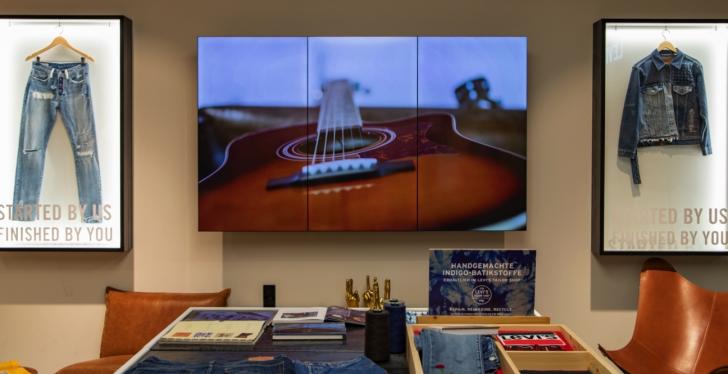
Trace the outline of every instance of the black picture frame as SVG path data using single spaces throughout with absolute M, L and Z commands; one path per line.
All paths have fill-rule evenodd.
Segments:
M 591 246 L 592 254 L 600 256 L 682 256 L 686 255 L 697 256 L 723 256 L 728 255 L 728 251 L 699 251 L 669 250 L 649 251 L 617 250 L 609 251 L 604 249 L 604 215 L 605 199 L 604 195 L 605 185 L 605 83 L 606 57 L 605 53 L 607 24 L 623 23 L 636 24 L 678 24 L 682 23 L 697 24 L 728 23 L 727 19 L 643 19 L 621 18 L 606 18 L 596 21 L 593 25 L 593 85 L 592 108 L 592 173 Z
M 122 252 L 130 251 L 133 247 L 133 156 L 132 152 L 133 126 L 133 43 L 132 20 L 124 15 L 70 15 L 0 14 L 0 18 L 14 20 L 58 20 L 60 24 L 65 21 L 80 20 L 112 20 L 119 21 L 120 33 L 120 111 L 119 115 L 120 121 L 120 197 L 121 204 L 120 211 L 120 225 L 121 233 L 119 246 L 111 248 L 103 247 L 40 247 L 36 248 L 28 247 L 6 247 L 0 248 L 0 252 Z

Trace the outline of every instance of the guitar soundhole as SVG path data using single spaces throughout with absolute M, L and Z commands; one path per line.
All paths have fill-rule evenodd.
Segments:
M 353 152 L 357 152 L 362 149 L 371 146 L 381 139 L 378 134 L 360 130 L 359 128 L 354 130 L 350 130 L 338 131 L 335 135 L 333 132 L 326 134 L 322 134 L 317 137 L 309 138 L 306 142 L 302 142 L 296 145 L 295 152 L 301 154 L 313 155 L 315 151 L 317 157 L 321 157 L 337 155 Z M 316 145 L 318 137 L 318 146 Z
M 321 160 L 330 160 L 346 158 L 384 146 L 394 140 L 396 134 L 389 129 L 368 127 L 364 129 L 343 129 L 343 135 L 341 130 L 334 132 L 323 133 L 318 136 L 314 134 L 294 140 L 285 144 L 278 148 L 277 155 L 282 158 L 296 161 L 309 160 L 313 160 L 315 152 L 316 159 Z

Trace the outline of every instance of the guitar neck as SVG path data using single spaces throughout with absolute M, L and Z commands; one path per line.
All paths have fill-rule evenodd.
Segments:
M 329 82 L 325 87 L 324 95 L 321 101 L 320 110 L 317 126 L 317 133 L 327 132 L 338 129 L 362 128 L 362 120 L 358 108 L 353 99 L 353 91 L 350 83 L 346 80 L 337 80 Z

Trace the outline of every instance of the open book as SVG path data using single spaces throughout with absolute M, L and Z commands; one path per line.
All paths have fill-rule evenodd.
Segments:
M 251 321 L 229 320 L 220 321 L 216 320 L 199 320 L 197 321 L 180 321 L 165 335 L 161 338 L 160 342 L 167 343 L 215 344 L 225 344 L 252 345 L 256 343 L 262 334 L 267 321 Z

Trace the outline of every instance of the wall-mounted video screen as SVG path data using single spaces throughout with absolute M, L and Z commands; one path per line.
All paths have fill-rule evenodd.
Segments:
M 503 231 L 526 229 L 527 38 L 523 37 L 199 37 L 198 42 L 198 78 L 199 230 L 204 231 L 408 231 L 463 230 Z

